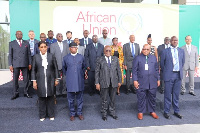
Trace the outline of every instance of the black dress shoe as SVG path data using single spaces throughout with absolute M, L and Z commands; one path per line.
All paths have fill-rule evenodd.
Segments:
M 114 118 L 113 119 L 117 120 L 119 118 L 115 115 L 110 115 Z
M 175 116 L 181 119 L 184 117 L 182 116 L 178 113 L 174 113 Z
M 163 114 L 166 119 L 170 119 L 170 116 L 166 113 Z
M 160 90 L 160 93 L 163 94 L 164 92 L 164 90 Z
M 11 96 L 11 100 L 13 100 L 19 97 L 19 94 L 14 95 L 12 98 Z
M 107 117 L 106 116 L 102 116 L 102 119 L 105 121 L 107 121 Z
M 33 97 L 28 94 L 24 94 L 24 97 L 31 98 Z
M 184 95 L 184 92 L 179 93 L 182 95 Z
M 126 92 L 127 96 L 131 91 L 129 88 Z
M 196 96 L 193 92 L 189 92 L 190 95 Z

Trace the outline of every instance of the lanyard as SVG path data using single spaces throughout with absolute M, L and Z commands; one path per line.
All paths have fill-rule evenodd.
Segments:
M 146 64 L 148 64 L 148 57 L 146 55 Z

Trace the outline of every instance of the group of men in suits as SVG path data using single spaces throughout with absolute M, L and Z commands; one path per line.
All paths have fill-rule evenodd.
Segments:
M 170 40 L 167 36 L 164 40 L 164 44 L 158 46 L 158 66 L 156 65 L 157 61 L 155 63 L 153 56 L 148 55 L 151 48 L 144 44 L 141 54 L 139 44 L 135 43 L 135 36 L 130 34 L 129 38 L 130 42 L 123 45 L 124 64 L 123 64 L 126 71 L 126 94 L 128 94 L 132 91 L 137 94 L 138 100 L 138 119 L 142 119 L 142 114 L 146 111 L 146 107 L 144 103 L 147 103 L 151 114 L 154 118 L 158 118 L 155 112 L 155 88 L 160 85 L 160 83 L 156 83 L 161 80 L 160 92 L 164 94 L 164 117 L 169 118 L 169 112 L 171 104 L 171 94 L 173 98 L 172 103 L 174 110 L 174 115 L 180 118 L 183 118 L 179 113 L 179 105 L 178 107 L 179 94 L 184 95 L 186 91 L 185 86 L 185 78 L 187 71 L 189 76 L 189 94 L 195 96 L 194 91 L 194 71 L 196 71 L 198 66 L 198 56 L 197 47 L 191 45 L 192 39 L 189 35 L 185 37 L 186 45 L 180 48 L 177 47 L 178 43 L 177 37 L 173 36 Z M 65 79 L 66 79 L 65 75 L 66 69 L 63 65 L 64 57 L 70 53 L 71 53 L 69 46 L 72 42 L 77 45 L 77 52 L 84 57 L 84 61 L 85 67 L 88 73 L 89 89 L 89 94 L 92 95 L 99 90 L 101 90 L 102 108 L 102 119 L 107 121 L 107 106 L 108 106 L 106 97 L 110 92 L 111 101 L 109 107 L 109 112 L 114 119 L 117 119 L 114 104 L 115 98 L 114 93 L 118 84 L 121 84 L 121 72 L 118 71 L 118 59 L 111 56 L 109 44 L 111 45 L 107 36 L 107 31 L 103 30 L 102 34 L 105 42 L 107 42 L 106 46 L 100 43 L 97 35 L 93 35 L 92 38 L 88 38 L 89 33 L 86 29 L 83 33 L 84 38 L 80 39 L 76 38 L 72 41 L 72 31 L 66 32 L 67 40 L 63 41 L 63 35 L 60 33 L 57 34 L 55 40 L 53 31 L 49 30 L 47 36 L 48 34 L 48 39 L 44 33 L 40 34 L 40 41 L 46 41 L 49 47 L 49 52 L 55 56 L 60 76 L 60 84 L 56 88 L 55 95 L 63 95 L 65 98 L 67 93 L 66 89 L 67 87 Z M 22 71 L 25 85 L 24 90 L 24 96 L 30 98 L 32 97 L 28 94 L 29 80 L 29 73 L 31 70 L 32 57 L 39 52 L 37 45 L 39 41 L 33 38 L 35 37 L 34 31 L 30 30 L 28 35 L 30 39 L 26 41 L 22 39 L 22 31 L 16 31 L 16 40 L 9 43 L 9 61 L 10 71 L 13 72 L 13 93 L 12 100 L 16 99 L 19 95 L 18 88 L 19 88 L 18 81 L 20 70 Z M 143 96 L 147 96 L 147 89 L 150 100 L 144 102 Z M 131 74 L 132 72 L 133 82 L 130 81 Z M 158 76 L 158 70 L 160 70 L 160 76 Z M 147 59 L 141 62 L 144 57 Z M 148 82 L 144 82 L 146 78 Z M 117 63 L 114 66 L 113 63 Z M 153 81 L 154 77 L 156 81 Z

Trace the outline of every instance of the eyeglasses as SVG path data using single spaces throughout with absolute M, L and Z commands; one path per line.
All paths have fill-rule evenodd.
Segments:
M 151 49 L 143 49 L 141 50 L 145 50 L 149 51 Z
M 104 33 L 102 34 L 106 34 L 108 33 Z
M 57 36 L 60 37 L 64 37 L 62 36 Z
M 111 52 L 111 50 L 104 50 L 107 52 Z

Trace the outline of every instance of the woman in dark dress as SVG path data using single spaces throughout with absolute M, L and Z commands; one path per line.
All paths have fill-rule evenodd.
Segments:
M 54 87 L 59 83 L 58 76 L 58 70 L 56 60 L 53 54 L 47 52 L 47 49 L 48 47 L 46 42 L 39 42 L 38 45 L 40 52 L 40 53 L 35 55 L 33 58 L 32 69 L 31 78 L 33 82 L 33 87 L 36 91 L 37 89 L 37 94 L 39 98 L 39 113 L 40 121 L 44 121 L 47 115 L 50 119 L 50 120 L 54 120 Z

